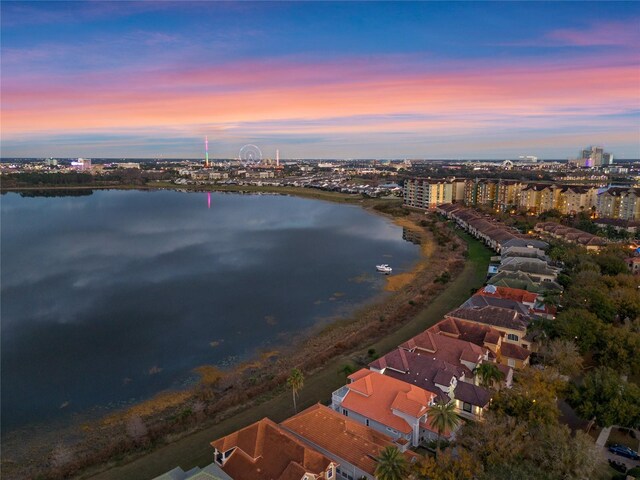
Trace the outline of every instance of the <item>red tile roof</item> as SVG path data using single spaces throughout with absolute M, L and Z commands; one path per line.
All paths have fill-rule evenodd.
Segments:
M 355 466 L 365 472 L 373 476 L 377 465 L 376 459 L 386 447 L 394 444 L 392 438 L 336 412 L 333 409 L 317 404 L 282 422 L 281 426 L 311 444 Z M 413 463 L 419 456 L 411 452 L 405 452 L 404 456 L 409 463 Z
M 312 473 L 324 479 L 324 474 L 331 464 L 332 460 L 308 446 L 267 418 L 214 441 L 210 444 L 219 452 L 233 451 L 222 466 L 223 471 L 236 480 L 300 480 L 305 473 Z
M 538 294 L 524 290 L 500 286 L 495 286 L 489 289 L 485 287 L 477 291 L 474 295 L 477 296 L 483 296 L 513 300 L 522 303 L 535 303 Z M 494 288 L 497 291 L 493 292 Z
M 435 394 L 404 382 L 369 370 L 364 369 L 356 373 L 361 374 L 358 380 L 347 385 L 349 391 L 342 402 L 342 407 L 349 410 L 360 414 L 403 433 L 408 433 L 412 431 L 411 426 L 402 418 L 392 413 L 393 408 L 416 418 L 425 413 L 430 402 L 435 398 Z M 366 377 L 363 372 L 367 372 Z
M 462 363 L 462 360 L 471 363 L 479 363 L 486 352 L 486 349 L 468 341 L 463 340 L 439 333 L 439 330 L 429 329 L 417 335 L 401 345 L 400 348 L 412 351 L 421 352 L 427 352 L 435 359 L 439 359 L 456 366 L 461 367 L 468 372 L 468 367 Z
M 506 342 L 503 342 L 501 346 L 500 351 L 501 355 L 509 358 L 516 359 L 524 361 L 531 355 L 531 351 L 524 348 L 518 345 Z

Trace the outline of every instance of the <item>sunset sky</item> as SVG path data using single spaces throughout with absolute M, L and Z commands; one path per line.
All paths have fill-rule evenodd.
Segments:
M 270 158 L 278 147 L 282 158 L 513 158 L 523 154 L 555 159 L 573 157 L 586 146 L 598 143 L 617 158 L 640 158 L 640 2 L 427 3 L 206 2 L 1 2 L 2 157 L 202 157 L 206 134 L 211 158 L 234 158 L 243 144 L 254 143 Z

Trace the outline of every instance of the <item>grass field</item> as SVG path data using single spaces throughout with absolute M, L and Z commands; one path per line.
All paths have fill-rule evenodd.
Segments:
M 458 233 L 468 244 L 469 256 L 462 272 L 451 282 L 446 290 L 439 295 L 415 317 L 392 334 L 373 344 L 363 345 L 361 351 L 351 355 L 338 357 L 326 364 L 325 368 L 306 378 L 298 400 L 299 411 L 319 401 L 327 403 L 333 391 L 346 383 L 344 376 L 338 373 L 339 368 L 358 354 L 365 354 L 371 348 L 375 349 L 379 354 L 383 354 L 440 320 L 444 314 L 463 303 L 469 296 L 471 287 L 479 287 L 483 284 L 491 252 L 480 243 L 465 234 Z M 91 477 L 96 480 L 121 480 L 151 478 L 179 466 L 186 470 L 198 466 L 203 466 L 213 461 L 213 450 L 209 442 L 265 417 L 279 422 L 294 414 L 290 391 L 282 389 L 270 399 L 260 404 L 249 408 L 209 428 L 179 439 L 129 463 L 120 465 Z

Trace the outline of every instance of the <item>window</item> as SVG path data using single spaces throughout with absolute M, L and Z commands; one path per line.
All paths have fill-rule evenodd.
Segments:
M 327 471 L 327 479 L 329 479 L 333 478 L 333 469 L 330 467 Z
M 470 413 L 472 412 L 472 405 L 468 403 L 464 402 L 463 405 L 463 411 Z
M 369 419 L 366 419 L 366 426 L 369 426 Z
M 516 341 L 520 340 L 519 339 L 518 335 L 512 334 L 508 334 L 507 337 L 508 340 Z
M 513 359 L 508 359 L 508 365 L 509 367 L 513 367 L 517 366 L 515 364 L 515 360 Z
M 342 412 L 344 416 L 348 416 L 348 410 L 344 409 L 343 408 Z

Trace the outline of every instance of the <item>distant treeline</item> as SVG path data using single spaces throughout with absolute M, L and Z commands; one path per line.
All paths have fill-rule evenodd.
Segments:
M 56 197 L 79 196 L 89 196 L 93 194 L 93 190 L 89 189 L 56 189 L 54 190 L 34 190 L 22 191 L 18 192 L 21 197 Z
M 124 169 L 94 175 L 94 174 L 79 172 L 55 172 L 51 173 L 39 172 L 23 172 L 4 175 L 2 179 L 2 187 L 7 188 L 18 188 L 22 186 L 89 186 L 93 185 L 97 186 L 120 185 L 144 185 L 151 180 L 160 180 L 171 177 L 171 173 L 163 173 L 143 171 L 136 169 Z

